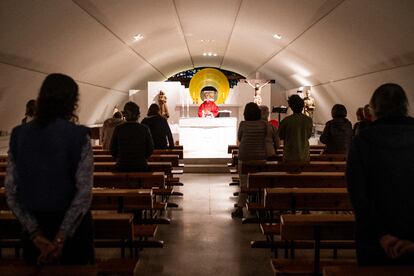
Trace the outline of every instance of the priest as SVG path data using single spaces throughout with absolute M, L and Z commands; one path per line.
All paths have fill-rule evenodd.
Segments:
M 201 117 L 217 117 L 218 115 L 218 106 L 215 104 L 214 99 L 214 91 L 204 91 L 204 101 L 199 107 L 198 112 L 198 116 Z

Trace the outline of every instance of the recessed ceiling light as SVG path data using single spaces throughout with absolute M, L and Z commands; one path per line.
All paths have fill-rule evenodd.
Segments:
M 145 37 L 141 34 L 135 34 L 137 35 L 133 35 L 135 36 L 133 37 L 135 41 L 138 41 L 144 38 Z
M 208 52 L 204 52 L 203 55 L 204 56 L 209 56 L 209 57 L 213 56 L 217 56 L 217 53 Z
M 274 33 L 273 38 L 277 39 L 281 39 L 283 37 L 279 34 L 275 34 Z

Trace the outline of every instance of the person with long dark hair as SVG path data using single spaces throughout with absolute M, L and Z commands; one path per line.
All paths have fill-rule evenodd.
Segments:
M 414 192 L 414 118 L 408 116 L 408 100 L 405 92 L 401 86 L 391 83 L 386 83 L 377 88 L 373 94 L 369 106 L 372 111 L 374 120 L 369 127 L 362 129 L 358 135 L 354 137 L 348 155 L 346 174 L 350 198 L 355 212 L 357 260 L 360 265 L 414 265 L 414 202 L 413 198 Z
M 11 135 L 7 172 L 5 184 L 8 205 L 20 222 L 24 231 L 23 238 L 24 259 L 31 264 L 45 264 L 50 263 L 73 264 L 86 264 L 94 262 L 93 231 L 91 214 L 89 209 L 92 196 L 91 190 L 93 185 L 93 157 L 88 128 L 75 124 L 77 117 L 75 113 L 79 96 L 78 86 L 74 80 L 68 76 L 61 74 L 51 74 L 46 77 L 41 87 L 37 100 L 37 111 L 33 122 L 15 127 Z
M 152 138 L 154 143 L 154 149 L 165 149 L 174 147 L 174 142 L 170 127 L 167 121 L 160 113 L 160 107 L 155 103 L 150 105 L 147 113 L 147 117 L 140 122 L 145 125 L 150 129 Z

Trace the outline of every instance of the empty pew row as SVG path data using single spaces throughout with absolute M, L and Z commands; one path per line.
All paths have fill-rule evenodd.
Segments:
M 254 161 L 247 161 L 242 163 L 241 168 L 242 173 L 245 174 L 260 172 L 344 172 L 346 168 L 346 162 L 342 161 L 331 161 L 333 162 L 325 161 L 313 161 L 306 164 L 288 164 L 281 162 L 275 161 L 271 161 L 258 160 Z
M 275 275 L 290 275 L 294 274 L 307 275 L 320 275 L 321 271 L 321 267 L 334 265 L 355 263 L 354 259 L 349 260 L 345 259 L 339 260 L 335 259 L 321 260 L 320 256 L 321 244 L 322 241 L 355 241 L 355 219 L 353 215 L 281 215 L 281 239 L 285 241 L 311 241 L 315 244 L 313 245 L 314 253 L 313 259 L 275 259 L 270 261 Z
M 303 172 L 299 173 L 279 172 L 260 172 L 256 173 L 252 173 L 248 175 L 248 188 L 262 190 L 266 188 L 271 188 L 282 187 L 286 188 L 303 187 L 301 188 L 308 187 L 325 188 L 332 187 L 341 188 L 346 187 L 345 172 Z
M 171 163 L 174 168 L 178 167 L 182 167 L 183 165 L 179 163 L 179 156 L 177 155 L 173 155 L 163 154 L 161 155 L 151 155 L 149 159 L 148 158 L 148 162 L 171 162 Z M 115 162 L 115 159 L 110 155 L 94 155 L 94 162 Z
M 288 251 L 286 245 L 283 241 L 275 241 L 274 237 L 280 235 L 280 225 L 278 216 L 274 217 L 274 212 L 278 215 L 284 212 L 288 212 L 294 214 L 298 211 L 352 211 L 352 206 L 346 188 L 266 188 L 264 195 L 264 202 L 261 206 L 261 210 L 266 213 L 266 217 L 275 222 L 267 223 L 260 223 L 261 232 L 266 236 L 266 241 L 251 241 L 251 248 L 269 248 L 277 255 L 277 248 L 285 248 L 285 257 L 287 258 Z M 343 249 L 354 249 L 354 243 L 336 243 L 329 242 L 322 245 L 326 248 Z M 309 242 L 301 242 L 299 245 L 300 248 L 309 248 Z M 293 250 L 290 256 L 294 256 Z
M 103 149 L 102 145 L 93 145 L 92 148 L 94 150 L 103 150 Z M 173 145 L 175 146 L 171 149 L 179 150 L 183 150 L 183 146 L 181 145 Z
M 324 145 L 310 145 L 310 149 L 316 149 L 323 150 L 327 147 Z M 239 146 L 237 145 L 228 145 L 228 153 L 231 154 L 233 150 L 235 150 L 239 148 Z M 283 144 L 278 148 L 283 149 Z
M 261 172 L 257 173 L 252 173 L 248 174 L 248 187 L 241 190 L 249 195 L 249 199 L 247 205 L 248 210 L 257 214 L 257 218 L 250 218 L 241 220 L 244 224 L 249 223 L 258 223 L 263 222 L 263 210 L 264 212 L 263 197 L 264 189 L 269 188 L 342 188 L 346 187 L 345 174 L 344 172 L 303 172 L 299 173 L 279 172 Z
M 154 155 L 178 155 L 179 157 L 179 159 L 183 159 L 183 150 L 173 149 L 164 149 L 166 150 L 155 149 L 153 152 Z M 95 150 L 97 149 L 93 150 L 93 155 L 111 155 L 110 151 L 106 150 Z
M 105 276 L 107 275 L 130 276 L 134 275 L 134 271 L 139 261 L 138 259 L 132 258 L 130 259 L 118 259 L 96 260 L 95 265 L 59 265 L 37 266 L 33 266 L 27 265 L 23 260 L 6 260 L 8 261 L 0 264 L 0 275 L 5 276 L 28 275 L 49 276 L 54 275 L 69 276 L 73 275 L 92 276 Z
M 357 276 L 384 276 L 407 275 L 414 275 L 414 266 L 359 266 L 355 264 L 353 265 L 344 265 L 330 266 L 328 265 L 323 267 L 323 276 L 350 276 L 348 275 Z

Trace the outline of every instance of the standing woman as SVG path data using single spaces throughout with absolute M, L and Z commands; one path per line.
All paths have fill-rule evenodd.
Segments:
M 45 264 L 50 263 L 73 264 L 86 264 L 94 262 L 93 231 L 91 214 L 89 209 L 92 197 L 91 191 L 93 184 L 93 158 L 88 129 L 84 126 L 76 125 L 77 118 L 75 114 L 79 95 L 78 86 L 71 77 L 61 74 L 51 74 L 46 77 L 41 87 L 37 100 L 38 110 L 32 123 L 15 127 L 12 132 L 10 141 L 9 160 L 5 182 L 8 205 L 23 226 L 23 239 L 24 259 L 31 264 Z
M 377 88 L 371 98 L 370 105 L 375 119 L 368 127 L 364 128 L 353 140 L 348 155 L 347 168 L 346 172 L 349 195 L 355 212 L 356 228 L 356 252 L 359 265 L 414 265 L 414 202 L 413 198 L 414 192 L 414 118 L 408 116 L 408 100 L 405 92 L 401 86 L 391 83 L 386 83 Z
M 238 130 L 239 156 L 238 154 L 238 169 L 240 181 L 240 189 L 247 187 L 247 174 L 242 172 L 242 163 L 247 161 L 256 160 L 261 160 L 265 161 L 267 159 L 266 148 L 266 139 L 269 123 L 266 121 L 261 120 L 261 111 L 258 105 L 254 101 L 246 104 L 244 111 L 244 121 L 240 122 Z M 247 194 L 240 192 L 239 195 L 237 208 L 230 214 L 235 218 L 243 218 L 243 208 L 246 206 Z
M 150 130 L 154 145 L 154 149 L 161 149 L 174 148 L 174 142 L 170 127 L 165 117 L 161 115 L 160 107 L 155 103 L 150 105 L 147 113 L 147 117 L 142 120 L 141 123 L 147 126 Z

